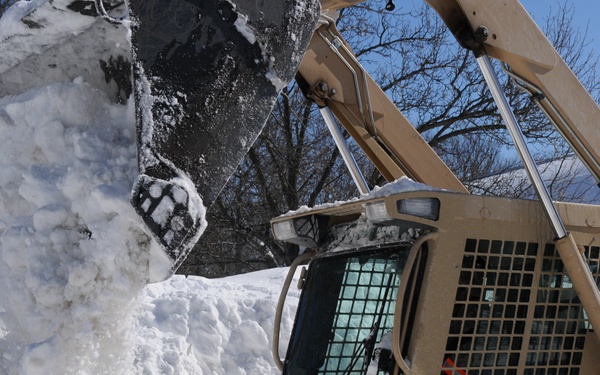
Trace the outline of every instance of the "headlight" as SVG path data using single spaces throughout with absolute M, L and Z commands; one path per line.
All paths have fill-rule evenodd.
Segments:
M 434 221 L 437 221 L 439 217 L 440 201 L 436 198 L 411 198 L 407 199 L 402 199 L 397 201 L 397 209 L 398 213 L 403 214 L 410 215 Z
M 288 240 L 294 238 L 298 236 L 292 219 L 284 221 L 276 222 L 273 225 L 273 233 L 275 238 L 282 241 Z
M 378 222 L 387 221 L 391 219 L 388 214 L 386 206 L 385 201 L 380 201 L 373 203 L 367 204 L 365 207 L 365 212 L 367 217 L 369 221 L 377 223 Z
M 320 217 L 316 215 L 307 216 L 283 221 L 274 222 L 272 226 L 274 237 L 279 240 L 284 241 L 313 249 L 318 247 L 325 232 L 327 221 L 327 217 Z

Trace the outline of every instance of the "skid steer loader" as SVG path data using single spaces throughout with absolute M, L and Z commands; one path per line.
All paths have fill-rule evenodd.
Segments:
M 35 83 L 80 76 L 120 100 L 135 95 L 139 172 L 130 201 L 164 251 L 155 261 L 165 265 L 164 278 L 176 270 L 201 235 L 204 226 L 203 207 L 209 207 L 263 127 L 280 90 L 294 77 L 306 95 L 317 103 L 362 195 L 359 200 L 280 216 L 272 221 L 274 237 L 307 248 L 292 266 L 280 300 L 278 321 L 293 272 L 301 263 L 310 260 L 308 270 L 300 275 L 302 293 L 286 357 L 280 358 L 277 321 L 275 325 L 274 358 L 282 373 L 291 375 L 340 374 L 591 375 L 600 373 L 600 295 L 598 291 L 600 254 L 600 207 L 551 202 L 488 57 L 499 59 L 516 85 L 529 93 L 596 179 L 600 182 L 600 110 L 517 0 L 425 0 L 442 18 L 461 46 L 474 54 L 531 179 L 539 200 L 522 200 L 471 195 L 364 70 L 335 26 L 336 11 L 364 0 L 211 0 L 132 0 L 128 2 L 93 0 L 16 1 L 3 15 L 19 21 L 19 32 L 0 39 L 5 52 L 0 59 L 1 95 L 11 95 Z M 342 139 L 335 117 L 391 184 L 371 193 Z M 51 29 L 59 45 L 48 45 L 43 32 L 48 20 L 69 14 L 71 22 Z M 35 48 L 21 48 L 23 42 L 38 43 Z M 24 71 L 33 79 L 22 80 Z
M 322 106 L 325 120 L 334 128 L 329 109 L 390 181 L 397 181 L 370 193 L 356 167 L 348 157 L 351 173 L 364 194 L 359 200 L 284 215 L 271 221 L 275 238 L 307 248 L 292 266 L 281 296 L 276 317 L 273 356 L 283 375 L 347 374 L 532 375 L 599 374 L 600 280 L 600 247 L 598 242 L 600 206 L 552 202 L 526 145 L 517 122 L 504 95 L 488 56 L 501 60 L 515 84 L 529 93 L 599 182 L 600 109 L 517 1 L 427 1 L 440 15 L 461 45 L 473 52 L 535 188 L 539 201 L 469 195 L 453 174 L 443 165 L 365 72 L 335 28 L 335 20 L 323 15 L 299 70 L 299 80 L 309 96 Z M 289 284 L 298 265 L 310 258 L 310 265 L 300 273 L 299 286 L 302 290 L 293 330 L 284 359 L 279 356 L 279 321 Z M 323 8 L 335 9 L 349 4 L 323 1 Z

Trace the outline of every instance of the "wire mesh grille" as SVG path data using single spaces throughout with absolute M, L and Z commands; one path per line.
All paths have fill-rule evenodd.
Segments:
M 525 375 L 578 375 L 585 342 L 585 334 L 591 328 L 576 293 L 560 259 L 553 245 L 547 245 L 544 250 L 544 256 L 536 295 L 536 304 L 528 344 Z M 598 247 L 587 248 L 590 268 L 598 281 Z
M 398 266 L 398 258 L 393 257 L 385 259 L 375 259 L 361 260 L 357 258 L 350 258 L 346 265 L 345 273 L 339 296 L 332 332 L 332 338 L 328 347 L 325 364 L 318 374 L 364 374 L 367 366 L 366 357 L 368 350 L 365 340 L 371 335 L 376 334 L 375 342 L 379 343 L 384 335 L 392 330 L 396 295 L 399 281 Z M 378 330 L 372 329 L 377 325 Z
M 553 245 L 547 245 L 539 255 L 539 244 L 533 243 L 467 239 L 445 353 L 442 363 L 441 375 L 578 375 L 582 357 L 586 331 L 590 328 L 575 292 Z M 587 252 L 590 268 L 598 281 L 599 247 L 588 247 Z

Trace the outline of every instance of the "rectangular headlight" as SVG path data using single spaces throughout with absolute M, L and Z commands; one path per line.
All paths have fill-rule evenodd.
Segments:
M 284 241 L 305 247 L 313 249 L 318 247 L 325 233 L 327 221 L 327 217 L 320 217 L 316 215 L 309 215 L 311 216 L 306 216 L 273 223 L 272 228 L 274 237 L 279 240 Z
M 439 217 L 440 201 L 436 198 L 411 198 L 407 199 L 402 199 L 397 201 L 397 209 L 398 213 L 403 214 L 410 215 L 434 221 L 437 221 Z
M 365 208 L 365 212 L 368 220 L 375 223 L 385 221 L 387 221 L 391 219 L 387 211 L 385 201 L 380 201 L 374 203 L 366 204 Z
M 292 219 L 284 221 L 276 222 L 273 225 L 273 233 L 275 238 L 282 241 L 288 240 L 297 237 L 298 235 L 296 230 Z

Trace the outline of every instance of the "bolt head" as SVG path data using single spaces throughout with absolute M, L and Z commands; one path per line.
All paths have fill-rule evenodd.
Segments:
M 479 26 L 476 31 L 478 37 L 482 39 L 482 40 L 486 40 L 489 36 L 489 31 L 487 27 L 483 26 Z

